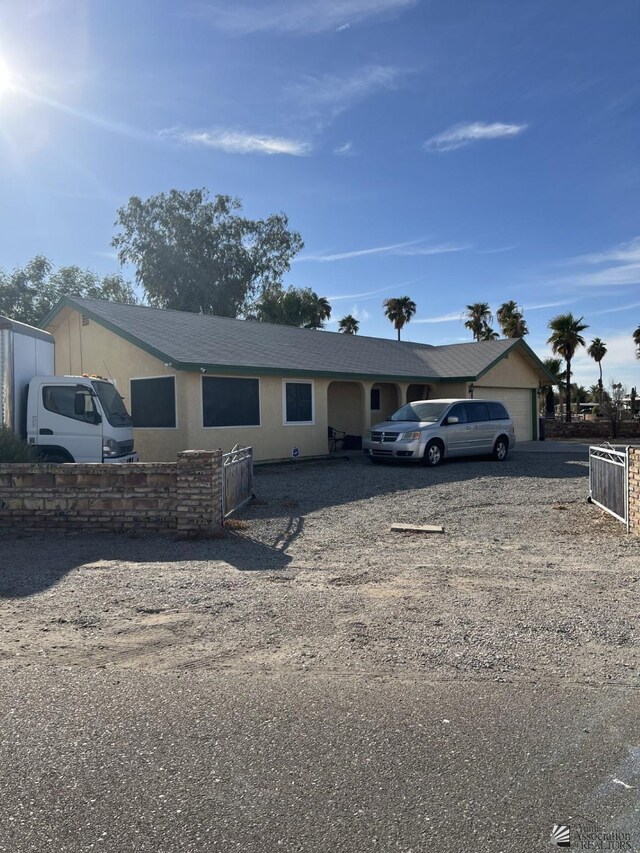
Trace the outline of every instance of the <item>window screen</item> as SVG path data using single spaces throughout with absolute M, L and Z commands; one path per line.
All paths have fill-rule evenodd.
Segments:
M 312 393 L 312 387 L 311 383 L 286 383 L 286 423 L 299 423 L 312 422 L 313 418 Z
M 370 406 L 371 410 L 380 410 L 381 406 L 381 394 L 380 389 L 372 388 L 371 391 L 371 399 Z
M 259 379 L 203 377 L 202 382 L 203 427 L 244 426 L 260 426 L 259 385 Z
M 143 428 L 176 428 L 175 377 L 164 377 L 130 380 L 131 396 L 131 414 L 134 427 Z

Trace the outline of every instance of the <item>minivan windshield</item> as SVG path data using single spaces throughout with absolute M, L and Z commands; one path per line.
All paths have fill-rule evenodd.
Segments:
M 439 420 L 450 403 L 434 402 L 416 402 L 407 404 L 394 413 L 390 418 L 391 421 L 401 421 L 428 422 L 433 423 Z
M 130 426 L 133 422 L 127 411 L 122 398 L 118 393 L 114 385 L 109 382 L 103 381 L 95 381 L 92 383 L 102 405 L 105 414 L 109 423 L 113 426 Z

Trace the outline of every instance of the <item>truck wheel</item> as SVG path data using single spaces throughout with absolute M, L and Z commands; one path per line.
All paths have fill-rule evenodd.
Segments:
M 441 463 L 443 456 L 443 446 L 441 442 L 435 439 L 427 444 L 423 458 L 424 464 L 430 467 L 436 467 Z

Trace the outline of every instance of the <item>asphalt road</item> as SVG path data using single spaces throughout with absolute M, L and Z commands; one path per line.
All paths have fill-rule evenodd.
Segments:
M 556 849 L 549 841 L 553 823 L 568 823 L 574 832 L 572 848 L 639 850 L 640 745 L 637 692 L 629 687 L 487 682 L 324 677 L 301 674 L 247 676 L 229 673 L 154 674 L 140 671 L 35 665 L 0 669 L 0 851 L 11 853 L 234 851 L 314 851 L 332 853 L 387 851 L 450 853 L 526 853 Z M 631 842 L 619 847 L 578 847 L 575 831 L 583 815 Z

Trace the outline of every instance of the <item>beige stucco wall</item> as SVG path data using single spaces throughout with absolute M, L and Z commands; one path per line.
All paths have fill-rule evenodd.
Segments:
M 518 352 L 512 351 L 474 384 L 483 387 L 512 388 L 538 388 L 538 377 L 526 359 Z
M 366 401 L 370 398 L 369 391 L 365 391 L 362 383 L 352 382 L 335 381 L 328 384 L 328 403 L 327 408 L 328 424 L 335 429 L 350 435 L 362 435 L 365 428 L 364 418 Z
M 376 383 L 371 387 L 380 389 L 380 410 L 371 411 L 371 415 L 370 419 L 372 424 L 384 421 L 399 408 L 404 404 L 405 398 L 400 395 L 398 386 L 392 383 Z M 367 400 L 370 401 L 370 394 L 367 394 Z

